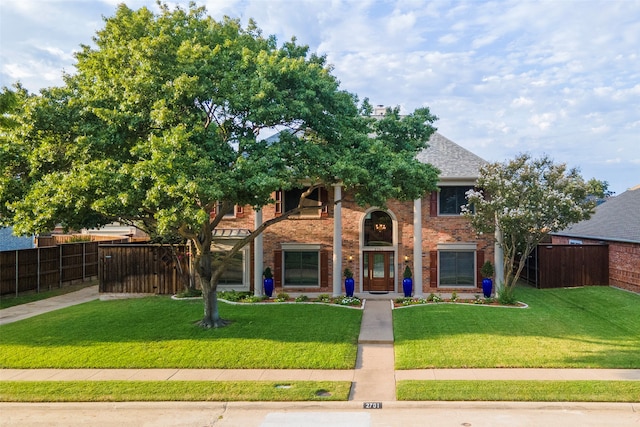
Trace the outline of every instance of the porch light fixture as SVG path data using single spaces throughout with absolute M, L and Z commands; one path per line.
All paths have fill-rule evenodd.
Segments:
M 409 261 L 409 256 L 407 255 L 404 256 L 405 263 L 408 263 Z

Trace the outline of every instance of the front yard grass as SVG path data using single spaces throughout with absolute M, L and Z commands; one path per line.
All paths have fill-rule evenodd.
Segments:
M 262 381 L 63 381 L 13 382 L 0 382 L 0 402 L 109 402 L 132 401 L 329 401 L 348 400 L 351 384 L 347 381 L 298 381 L 284 382 Z
M 396 369 L 453 368 L 640 368 L 640 328 L 638 322 L 640 318 L 640 295 L 608 287 L 591 287 L 541 290 L 523 286 L 516 289 L 516 298 L 530 305 L 527 309 L 448 304 L 420 305 L 393 311 Z
M 355 364 L 362 311 L 327 305 L 232 305 L 220 303 L 221 316 L 234 322 L 225 328 L 205 330 L 195 325 L 202 317 L 203 305 L 202 300 L 176 301 L 166 297 L 153 296 L 148 298 L 107 301 L 95 301 L 45 314 L 0 327 L 0 368 L 153 368 L 294 369 L 353 369 Z
M 419 381 L 408 380 L 397 383 L 397 400 L 416 401 L 525 401 L 548 402 L 640 402 L 640 381 L 523 381 L 519 380 L 501 381 L 475 381 L 453 380 Z

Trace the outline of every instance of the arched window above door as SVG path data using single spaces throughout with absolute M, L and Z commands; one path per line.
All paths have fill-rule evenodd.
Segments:
M 391 216 L 387 213 L 383 211 L 372 211 L 367 214 L 364 219 L 364 225 L 363 229 L 364 233 L 364 246 L 393 246 L 393 222 Z

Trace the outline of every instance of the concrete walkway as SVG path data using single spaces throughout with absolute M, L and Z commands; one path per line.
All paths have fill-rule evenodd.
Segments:
M 279 370 L 254 369 L 238 370 L 212 369 L 0 369 L 0 381 L 125 380 L 157 380 L 178 381 L 201 380 L 263 380 L 284 381 L 307 380 L 349 381 L 353 383 L 350 400 L 358 402 L 390 402 L 396 400 L 394 385 L 396 381 L 411 379 L 420 380 L 611 380 L 627 380 L 640 381 L 640 369 L 432 369 L 395 371 L 394 357 L 391 295 L 375 297 L 366 301 L 359 339 L 355 370 L 309 370 L 301 369 Z M 20 320 L 47 312 L 99 298 L 97 285 L 68 294 L 5 309 L 0 311 L 0 325 Z
M 52 311 L 94 300 L 99 298 L 98 285 L 87 287 L 74 292 L 69 293 L 37 301 L 15 306 L 0 310 L 0 325 L 10 323 Z

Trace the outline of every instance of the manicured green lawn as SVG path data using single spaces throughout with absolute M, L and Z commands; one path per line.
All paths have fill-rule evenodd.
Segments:
M 0 382 L 0 402 L 90 402 L 107 401 L 111 402 L 124 401 L 327 401 L 348 400 L 351 382 L 309 381 L 275 382 L 267 381 L 117 381 L 43 381 L 39 382 Z
M 530 306 L 525 309 L 446 304 L 414 306 L 393 311 L 397 369 L 442 368 L 551 367 L 560 368 L 640 368 L 640 296 L 609 287 L 593 287 L 541 290 L 528 287 L 521 287 L 516 290 L 516 297 Z
M 148 298 L 108 301 L 96 301 L 53 312 L 0 327 L 0 368 L 280 368 L 351 369 L 355 364 L 362 311 L 329 305 L 232 305 L 220 303 L 221 316 L 232 321 L 231 325 L 224 328 L 206 330 L 195 325 L 202 317 L 203 305 L 202 300 L 174 301 L 167 297 L 146 297 Z
M 640 381 L 634 381 L 465 381 L 452 380 L 440 381 L 414 381 L 408 380 L 399 382 L 397 386 L 397 400 L 418 401 L 525 401 L 550 402 L 640 402 Z

